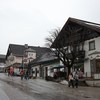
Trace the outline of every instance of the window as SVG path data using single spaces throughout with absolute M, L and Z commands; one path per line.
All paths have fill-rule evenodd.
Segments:
M 31 53 L 29 53 L 29 56 L 33 56 L 33 54 Z
M 89 50 L 95 50 L 95 41 L 91 41 L 90 43 L 89 41 Z

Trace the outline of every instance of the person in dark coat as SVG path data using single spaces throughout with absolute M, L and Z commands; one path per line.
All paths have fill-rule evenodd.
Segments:
M 78 88 L 79 82 L 78 73 L 76 72 L 74 76 L 74 83 L 76 87 L 77 88 Z

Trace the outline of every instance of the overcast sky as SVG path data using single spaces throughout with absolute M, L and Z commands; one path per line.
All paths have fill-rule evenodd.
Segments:
M 15 44 L 20 44 L 22 45 L 27 44 L 33 46 L 44 46 L 45 44 L 45 38 L 49 35 L 49 31 L 50 31 L 59 27 L 62 28 L 65 23 L 69 17 L 71 17 L 84 20 L 93 22 L 98 23 L 100 23 L 100 0 L 0 0 L 0 54 L 6 54 L 8 47 L 10 43 Z

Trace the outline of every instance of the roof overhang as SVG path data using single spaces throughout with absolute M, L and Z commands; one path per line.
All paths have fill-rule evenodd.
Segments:
M 93 34 L 89 33 L 88 34 L 89 35 L 87 36 L 86 37 L 84 41 L 87 40 L 92 39 L 92 38 L 100 36 L 100 24 L 98 24 L 90 22 L 77 19 L 73 18 L 69 18 L 63 27 L 58 35 L 54 41 L 51 46 L 51 48 L 56 48 L 57 47 L 58 48 L 62 46 L 64 47 L 64 46 L 68 45 L 69 41 L 68 38 L 68 34 L 69 34 L 67 30 L 68 30 L 68 26 L 71 24 L 73 24 L 73 26 L 77 25 L 80 26 L 80 27 L 77 33 L 81 34 L 82 35 L 83 33 L 83 35 L 87 35 L 87 34 L 84 33 L 86 32 L 82 32 L 84 31 L 83 28 L 90 29 L 92 31 L 94 31 Z M 78 34 L 77 34 L 76 38 L 71 39 L 75 41 L 75 42 L 79 41 L 80 37 Z M 75 35 L 74 33 L 73 35 Z

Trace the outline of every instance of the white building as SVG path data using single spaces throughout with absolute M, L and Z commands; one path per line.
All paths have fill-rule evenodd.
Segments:
M 8 50 L 6 56 L 6 67 L 8 68 L 13 67 L 15 72 L 18 72 L 19 68 L 24 67 L 24 68 L 28 68 L 28 66 L 29 68 L 28 63 L 35 59 L 39 56 L 45 53 L 50 51 L 51 50 L 45 47 L 41 47 L 37 46 L 38 47 L 34 46 L 28 46 L 27 44 L 23 45 L 13 44 L 9 44 Z
M 84 51 L 84 53 L 83 57 L 81 57 L 83 60 L 84 73 L 84 77 L 87 77 L 93 79 L 100 79 L 100 24 L 90 22 L 78 19 L 73 18 L 69 18 L 61 30 L 59 34 L 52 45 L 53 49 L 54 47 L 55 49 L 56 45 L 60 45 L 60 43 L 63 43 L 63 47 L 65 47 L 72 43 L 78 44 L 78 46 L 84 45 L 82 47 L 82 51 Z M 82 55 L 80 54 L 79 54 L 80 56 Z
M 98 38 L 95 38 L 85 41 L 84 47 L 85 53 L 85 58 L 86 60 L 84 62 L 84 73 L 86 77 L 93 77 L 95 79 L 100 79 L 100 45 L 99 47 L 100 43 L 100 37 L 96 37 Z
M 30 61 L 30 65 L 32 68 L 34 73 L 33 74 L 34 77 L 37 78 L 35 77 L 40 78 L 44 78 L 49 77 L 47 76 L 53 77 L 54 71 L 51 69 L 55 67 L 55 66 L 59 66 L 60 62 L 58 58 L 56 57 L 54 52 L 50 51 L 52 52 L 48 52 L 39 57 L 31 62 Z

